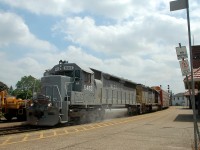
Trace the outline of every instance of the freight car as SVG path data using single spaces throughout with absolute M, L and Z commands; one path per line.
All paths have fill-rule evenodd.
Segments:
M 155 90 L 159 93 L 159 96 L 161 109 L 164 109 L 169 107 L 169 102 L 170 100 L 169 93 L 161 88 L 160 86 L 155 86 L 151 88 Z
M 82 67 L 74 63 L 69 63 L 65 61 L 59 61 L 59 64 L 54 66 L 52 69 L 46 71 L 43 76 L 41 80 L 42 87 L 41 92 L 36 95 L 33 99 L 33 103 L 27 110 L 27 123 L 33 125 L 38 125 L 53 126 L 59 123 L 65 123 L 71 121 L 81 122 L 81 123 L 94 121 L 99 119 L 103 119 L 106 109 L 122 108 L 126 108 L 129 115 L 140 113 L 147 108 L 149 111 L 152 110 L 152 104 L 156 103 L 155 99 L 157 91 L 150 88 L 143 94 L 147 96 L 144 103 L 141 103 L 140 99 L 141 99 L 140 95 L 136 96 L 136 92 L 139 86 L 137 83 L 109 74 L 103 72 L 95 69 Z M 152 100 L 148 100 L 148 96 L 150 96 Z M 145 105 L 148 103 L 148 106 Z
M 137 94 L 137 98 L 136 96 L 137 101 L 140 105 L 140 112 L 139 112 L 140 114 L 149 112 L 153 111 L 160 110 L 161 106 L 160 97 L 160 93 L 154 89 L 141 84 L 137 84 L 136 88 Z

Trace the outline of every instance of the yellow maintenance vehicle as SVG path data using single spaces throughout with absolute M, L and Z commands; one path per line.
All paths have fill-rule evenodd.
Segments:
M 4 117 L 5 118 L 9 121 L 13 119 L 11 118 L 17 117 L 18 120 L 26 120 L 26 107 L 28 103 L 28 101 L 27 100 L 17 99 L 16 97 L 10 96 L 9 96 L 7 91 L 8 89 L 6 85 L 4 83 L 0 82 L 0 117 Z

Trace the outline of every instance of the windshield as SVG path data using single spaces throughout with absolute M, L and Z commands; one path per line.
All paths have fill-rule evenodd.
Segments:
M 72 77 L 74 77 L 74 71 L 58 71 L 60 72 L 56 72 L 55 75 L 62 75 Z
M 37 99 L 43 99 L 43 100 L 45 99 L 51 101 L 61 101 L 61 99 L 59 91 L 57 87 L 58 86 L 44 86 L 43 88 L 42 86 L 41 92 L 37 95 Z

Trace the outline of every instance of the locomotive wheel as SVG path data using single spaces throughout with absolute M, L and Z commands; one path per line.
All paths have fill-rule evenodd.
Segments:
M 133 111 L 131 107 L 126 108 L 128 109 L 127 114 L 128 112 L 128 116 L 132 116 L 133 115 Z
M 142 106 L 138 107 L 137 108 L 137 113 L 138 115 L 142 114 L 141 108 L 140 107 Z
M 105 115 L 105 110 L 106 109 L 102 108 L 101 109 L 99 112 L 99 117 L 97 117 L 101 120 L 103 120 Z
M 87 122 L 91 123 L 89 122 L 95 122 L 96 120 L 97 113 L 94 111 L 88 111 L 87 116 Z
M 87 111 L 86 110 L 82 110 L 80 111 L 81 115 L 79 122 L 80 120 L 80 124 L 88 123 L 87 122 Z

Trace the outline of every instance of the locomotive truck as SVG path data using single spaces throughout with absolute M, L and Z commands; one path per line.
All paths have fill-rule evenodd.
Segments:
M 75 122 L 79 122 L 84 123 L 103 119 L 106 109 L 126 108 L 129 115 L 143 113 L 151 111 L 155 106 L 159 105 L 159 93 L 155 90 L 151 88 L 138 84 L 129 80 L 118 77 L 95 69 L 90 68 L 86 68 L 74 63 L 69 63 L 65 61 L 60 60 L 58 65 L 56 65 L 51 69 L 46 71 L 41 79 L 41 83 L 42 87 L 40 92 L 35 95 L 33 99 L 33 102 L 29 108 L 27 108 L 27 123 L 32 125 L 49 126 L 53 126 L 60 123 Z M 138 88 L 141 91 L 136 92 Z

